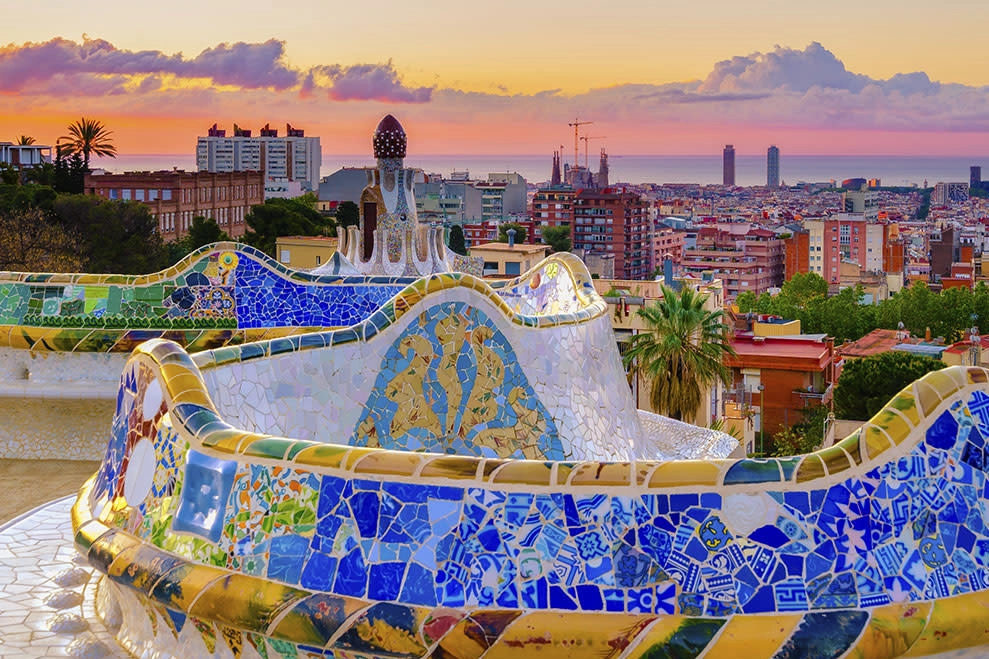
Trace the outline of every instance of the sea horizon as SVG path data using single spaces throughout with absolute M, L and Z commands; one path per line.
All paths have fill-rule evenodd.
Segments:
M 787 184 L 840 181 L 850 178 L 878 178 L 884 186 L 922 186 L 925 180 L 931 186 L 938 182 L 969 182 L 970 165 L 982 166 L 989 178 L 989 156 L 865 155 L 780 155 L 780 179 Z M 610 183 L 615 184 L 720 184 L 722 180 L 722 159 L 720 154 L 668 155 L 635 155 L 609 154 Z M 534 184 L 550 180 L 552 157 L 542 154 L 422 154 L 406 158 L 407 165 L 447 176 L 454 172 L 468 171 L 472 178 L 486 178 L 488 173 L 515 171 Z M 181 169 L 195 171 L 195 156 L 187 153 L 173 154 L 133 154 L 119 155 L 116 159 L 92 159 L 91 166 L 113 172 Z M 757 186 L 766 184 L 766 155 L 736 155 L 736 184 L 740 186 Z M 319 175 L 326 176 L 343 167 L 373 166 L 375 160 L 368 154 L 324 154 Z M 588 161 L 592 172 L 598 169 L 598 158 L 592 157 Z

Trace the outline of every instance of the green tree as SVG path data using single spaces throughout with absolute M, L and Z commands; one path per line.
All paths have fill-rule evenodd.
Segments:
M 641 374 L 650 384 L 650 401 L 652 408 L 660 414 L 692 422 L 701 403 L 703 390 L 718 381 L 729 383 L 730 371 L 723 362 L 724 357 L 734 354 L 730 339 L 730 328 L 725 321 L 723 310 L 709 311 L 704 306 L 708 297 L 685 285 L 679 292 L 661 285 L 662 298 L 654 304 L 640 309 L 637 313 L 645 324 L 646 330 L 632 337 L 624 357 L 625 366 L 635 375 Z
M 19 170 L 12 165 L 6 162 L 0 162 L 0 184 L 7 185 L 17 185 L 20 181 L 21 175 Z
M 357 204 L 351 201 L 343 201 L 337 207 L 335 211 L 335 218 L 338 226 L 343 227 L 358 226 L 360 217 L 359 212 L 359 208 Z
M 841 419 L 866 420 L 872 417 L 905 387 L 927 373 L 943 368 L 947 365 L 939 360 L 902 351 L 891 351 L 864 358 L 850 360 L 844 365 L 834 393 L 835 414 Z
M 515 229 L 515 243 L 520 244 L 525 242 L 527 235 L 526 229 L 521 224 L 512 222 L 500 224 L 498 238 L 497 242 L 508 243 L 508 235 L 507 231 L 510 229 Z
M 6 270 L 28 272 L 72 272 L 81 270 L 82 262 L 78 252 L 76 242 L 58 224 L 53 222 L 39 207 L 16 207 L 0 209 L 0 270 Z
M 157 221 L 152 217 L 148 206 L 139 202 L 102 200 L 96 197 L 84 195 L 59 195 L 54 204 L 54 214 L 63 229 L 76 240 L 85 271 L 97 273 L 144 274 L 160 270 L 168 265 L 168 254 L 159 234 Z
M 753 291 L 744 291 L 737 296 L 735 302 L 741 313 L 755 312 L 759 297 Z
M 274 257 L 277 237 L 301 235 L 305 236 L 322 235 L 330 225 L 329 221 L 321 216 L 318 211 L 295 199 L 268 199 L 262 204 L 254 206 L 244 219 L 248 228 L 244 237 L 244 242 L 261 250 Z
M 112 132 L 100 121 L 83 118 L 68 125 L 69 135 L 59 139 L 69 140 L 58 147 L 64 151 L 63 155 L 70 156 L 74 154 L 81 155 L 86 170 L 88 171 L 91 155 L 116 158 L 116 150 L 111 138 Z
M 24 185 L 0 185 L 0 211 L 7 210 L 18 210 L 38 209 L 47 215 L 51 213 L 57 195 L 52 187 L 28 183 Z
M 77 152 L 66 156 L 64 144 L 56 149 L 56 156 L 54 166 L 54 190 L 60 193 L 81 194 L 84 188 L 84 177 L 88 170 L 81 155 Z
M 453 225 L 450 230 L 448 245 L 451 251 L 461 255 L 467 255 L 468 250 L 467 249 L 463 228 L 459 225 Z
M 543 227 L 541 234 L 543 243 L 549 245 L 553 252 L 566 252 L 570 251 L 572 244 L 569 227 L 560 226 L 554 227 Z
M 193 217 L 193 219 L 186 237 L 188 239 L 189 251 L 194 250 L 209 244 L 224 241 L 228 241 L 231 239 L 229 235 L 219 227 L 217 223 L 213 219 L 200 216 Z
M 825 279 L 816 273 L 796 273 L 792 278 L 784 283 L 781 289 L 781 295 L 788 297 L 797 307 L 802 307 L 811 299 L 817 297 L 826 297 L 828 293 L 828 285 Z
M 21 146 L 27 146 L 34 145 L 36 142 L 35 138 L 30 136 L 24 135 L 20 135 L 16 141 L 16 145 Z
M 804 418 L 802 422 L 780 430 L 768 442 L 767 454 L 774 457 L 784 457 L 805 454 L 817 450 L 823 444 L 825 420 L 829 412 L 829 408 L 822 406 L 816 406 L 804 410 Z

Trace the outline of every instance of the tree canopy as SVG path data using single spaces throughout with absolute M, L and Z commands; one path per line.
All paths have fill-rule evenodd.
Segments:
M 563 226 L 550 226 L 542 228 L 541 235 L 543 243 L 549 245 L 553 252 L 566 252 L 571 250 L 572 243 L 570 236 L 570 228 Z
M 939 293 L 933 292 L 924 282 L 917 282 L 876 305 L 863 304 L 864 291 L 861 287 L 847 288 L 830 297 L 826 296 L 827 287 L 820 275 L 812 274 L 796 276 L 784 284 L 780 293 L 774 297 L 765 292 L 760 297 L 745 291 L 735 300 L 741 313 L 754 312 L 801 320 L 801 329 L 806 333 L 827 333 L 839 341 L 856 340 L 876 328 L 896 329 L 901 321 L 911 334 L 923 337 L 929 328 L 933 337 L 942 337 L 949 343 L 961 340 L 973 324 L 983 333 L 989 331 L 989 288 L 981 281 L 973 290 L 966 287 L 950 288 Z
M 647 329 L 633 336 L 623 359 L 632 374 L 642 374 L 650 383 L 650 403 L 655 412 L 692 423 L 703 398 L 703 389 L 719 380 L 726 383 L 730 381 L 730 371 L 724 363 L 723 358 L 734 353 L 730 340 L 730 327 L 725 323 L 723 310 L 708 311 L 704 306 L 707 296 L 685 286 L 679 292 L 661 285 L 662 298 L 655 303 L 637 311 Z
M 357 204 L 351 201 L 343 201 L 337 207 L 335 211 L 335 217 L 337 225 L 341 227 L 355 226 L 359 226 L 359 208 Z
M 497 242 L 508 243 L 508 235 L 507 231 L 510 229 L 515 229 L 515 243 L 520 244 L 525 242 L 527 236 L 527 232 L 525 227 L 518 223 L 512 222 L 499 224 L 499 232 Z
M 880 410 L 905 387 L 925 374 L 946 367 L 945 363 L 937 359 L 902 351 L 888 351 L 874 356 L 846 361 L 834 393 L 835 414 L 840 418 L 856 420 L 868 420 Z
M 460 225 L 453 225 L 450 230 L 448 247 L 449 246 L 450 250 L 458 254 L 463 255 L 467 255 L 467 250 L 464 232 Z
M 332 220 L 325 218 L 317 211 L 303 201 L 295 199 L 276 199 L 267 199 L 263 204 L 254 206 L 244 219 L 248 228 L 244 238 L 244 242 L 261 250 L 274 257 L 278 237 L 299 235 L 306 236 L 320 235 L 332 229 Z
M 82 268 L 83 262 L 73 238 L 59 225 L 53 222 L 39 207 L 13 207 L 0 209 L 0 270 L 6 270 L 26 272 L 75 272 Z
M 63 229 L 77 241 L 85 272 L 97 273 L 144 274 L 160 270 L 168 265 L 168 254 L 158 232 L 158 225 L 147 206 L 139 202 L 102 200 L 97 197 L 82 195 L 59 195 L 54 203 L 54 217 Z
M 60 155 L 69 156 L 76 154 L 81 155 L 85 168 L 89 169 L 90 156 L 116 158 L 116 149 L 111 138 L 112 132 L 100 121 L 83 117 L 68 126 L 68 135 L 58 139 L 67 140 L 57 146 Z

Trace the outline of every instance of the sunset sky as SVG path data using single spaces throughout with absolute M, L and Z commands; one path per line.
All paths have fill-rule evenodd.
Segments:
M 120 153 L 192 153 L 196 138 L 215 122 L 229 131 L 234 123 L 256 130 L 266 122 L 284 132 L 286 121 L 322 138 L 323 154 L 360 154 L 369 151 L 370 133 L 384 113 L 395 113 L 410 135 L 410 151 L 425 154 L 548 153 L 562 145 L 572 151 L 574 117 L 594 121 L 585 134 L 607 138 L 593 142 L 615 154 L 705 154 L 733 142 L 739 154 L 762 153 L 771 142 L 790 154 L 848 154 L 989 155 L 989 50 L 983 28 L 989 21 L 989 4 L 983 0 L 945 0 L 936 6 L 917 0 L 836 0 L 825 4 L 772 0 L 708 0 L 674 3 L 632 0 L 502 0 L 492 3 L 434 0 L 418 3 L 378 0 L 368 3 L 304 0 L 278 5 L 247 0 L 155 3 L 105 1 L 83 7 L 75 0 L 2 0 L 0 27 L 0 142 L 26 133 L 49 145 L 79 116 L 102 119 L 112 130 Z

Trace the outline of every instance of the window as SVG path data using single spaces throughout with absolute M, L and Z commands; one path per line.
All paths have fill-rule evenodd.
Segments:
M 316 265 L 321 265 L 321 255 L 316 255 L 315 260 Z
M 113 188 L 109 189 L 109 196 L 108 194 L 109 199 L 115 200 L 120 198 L 119 193 L 121 192 L 117 189 L 111 189 Z
M 505 261 L 505 275 L 521 275 L 521 263 L 513 261 Z
M 148 192 L 148 201 L 156 201 L 159 197 L 160 191 L 156 189 L 149 189 Z
M 282 249 L 280 252 L 280 256 L 279 258 L 280 262 L 285 263 L 290 263 L 290 250 L 286 249 Z
M 130 189 L 123 189 L 121 190 L 122 196 L 120 197 L 124 200 L 131 200 L 132 198 L 132 190 Z
M 168 201 L 172 199 L 172 190 L 170 189 L 165 189 L 161 191 L 162 199 L 163 200 Z
M 144 201 L 145 199 L 145 190 L 143 189 L 137 189 L 134 191 L 135 195 L 135 200 L 140 201 Z

